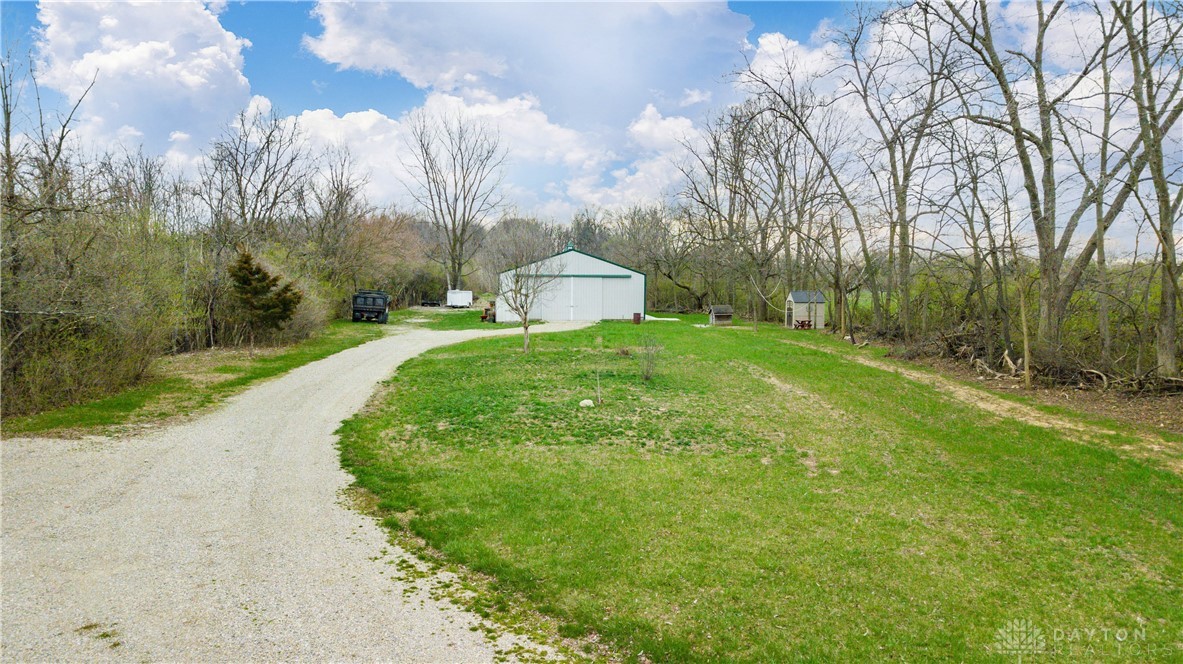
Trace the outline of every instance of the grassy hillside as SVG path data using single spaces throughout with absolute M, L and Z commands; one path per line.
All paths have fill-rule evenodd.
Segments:
M 785 338 L 831 343 L 812 331 L 699 329 L 686 321 L 637 325 L 605 323 L 575 333 L 537 336 L 535 353 L 523 357 L 514 338 L 485 340 L 440 349 L 404 364 L 370 410 L 342 426 L 343 463 L 376 498 L 390 528 L 405 528 L 450 559 L 494 577 L 494 592 L 517 594 L 560 622 L 563 635 L 599 634 L 628 658 L 667 661 L 999 660 L 999 630 L 1018 619 L 1031 620 L 1061 659 L 1183 657 L 1183 479 L 1122 450 L 1145 442 L 1118 434 L 1090 441 L 987 414 L 896 374 L 848 361 L 842 356 L 782 343 Z M 648 336 L 663 348 L 654 380 L 642 380 L 638 349 Z M 603 404 L 580 409 L 580 400 L 595 399 L 599 383 Z M 1068 637 L 1084 629 L 1095 629 L 1092 639 Z

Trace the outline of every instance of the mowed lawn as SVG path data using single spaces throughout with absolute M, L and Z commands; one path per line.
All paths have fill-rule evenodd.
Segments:
M 523 357 L 518 338 L 490 339 L 439 349 L 403 365 L 372 408 L 342 426 L 342 458 L 362 486 L 376 494 L 391 528 L 406 527 L 448 558 L 494 578 L 494 592 L 515 593 L 558 621 L 565 636 L 596 634 L 626 658 L 660 661 L 917 660 L 1005 661 L 999 631 L 1015 620 L 1029 620 L 1044 639 L 1024 647 L 1068 661 L 1100 659 L 1183 660 L 1183 478 L 1119 453 L 1126 440 L 1084 443 L 1048 430 L 990 416 L 897 375 L 779 341 L 788 337 L 831 343 L 814 332 L 696 328 L 686 321 L 643 324 L 603 323 L 578 332 L 534 337 L 535 353 Z M 643 381 L 638 351 L 646 335 L 663 347 L 654 380 Z M 598 376 L 603 405 L 581 409 L 579 401 L 595 397 Z

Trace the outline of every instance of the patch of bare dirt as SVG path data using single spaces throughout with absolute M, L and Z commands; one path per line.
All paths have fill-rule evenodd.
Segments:
M 1137 394 L 1117 390 L 1081 389 L 1062 386 L 1054 387 L 1036 386 L 1020 393 L 1045 405 L 1068 408 L 1088 414 L 1116 420 L 1138 428 L 1183 434 L 1183 394 Z M 966 363 L 944 358 L 919 358 L 911 362 L 968 381 L 975 381 L 984 389 L 998 393 L 1015 393 L 1022 388 L 1017 380 L 1003 379 L 984 379 Z
M 967 385 L 944 375 L 904 366 L 855 353 L 839 353 L 832 349 L 796 340 L 783 340 L 788 344 L 828 353 L 858 363 L 885 371 L 896 373 L 916 382 L 931 386 L 949 398 L 974 406 L 995 416 L 1011 418 L 1027 424 L 1056 430 L 1090 442 L 1112 447 L 1126 455 L 1155 461 L 1175 472 L 1183 474 L 1183 444 L 1166 441 L 1159 436 L 1145 432 L 1133 427 L 1121 430 L 1120 435 L 1136 439 L 1137 444 L 1114 445 L 1111 437 L 1118 435 L 1117 431 L 1073 418 L 1046 413 L 1028 405 L 1007 400 L 990 391 Z M 1033 396 L 1031 392 L 1025 392 L 1024 396 Z M 1176 398 L 1175 408 L 1180 408 Z M 1073 403 L 1071 408 L 1078 409 Z
M 228 374 L 216 370 L 220 367 L 231 365 L 244 365 L 252 360 L 249 349 L 243 348 L 211 348 L 162 357 L 157 362 L 153 369 L 159 375 L 189 379 L 199 386 L 227 380 Z M 286 347 L 257 347 L 254 352 L 254 358 L 263 358 L 275 356 L 287 349 Z
M 807 401 L 813 409 L 821 408 L 837 419 L 846 419 L 846 413 L 828 402 L 820 396 L 798 386 L 787 383 L 771 373 L 753 364 L 741 362 L 734 363 L 744 368 L 757 378 L 766 382 L 782 393 Z
M 488 305 L 482 300 L 474 300 L 473 304 L 469 307 L 449 307 L 445 306 L 433 307 L 413 306 L 409 308 L 411 311 L 430 314 L 452 314 L 459 313 L 476 309 L 481 309 Z
M 805 466 L 807 473 L 807 477 L 811 478 L 817 476 L 818 472 L 818 464 L 817 459 L 812 450 L 798 449 L 800 463 Z

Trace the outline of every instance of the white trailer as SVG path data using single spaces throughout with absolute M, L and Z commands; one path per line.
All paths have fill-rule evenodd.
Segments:
M 471 307 L 473 300 L 473 295 L 471 291 L 463 290 L 449 290 L 447 293 L 447 306 L 451 308 L 462 308 Z

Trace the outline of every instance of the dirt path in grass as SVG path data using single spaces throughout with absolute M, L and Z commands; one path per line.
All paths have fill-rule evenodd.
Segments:
M 482 337 L 517 333 L 511 329 L 458 331 L 392 330 L 394 334 L 301 367 L 242 393 L 200 419 L 132 438 L 109 440 L 8 439 L 2 442 L 2 617 L 0 659 L 25 661 L 136 660 L 202 661 L 253 660 L 489 661 L 518 647 L 539 650 L 523 638 L 504 636 L 491 643 L 479 629 L 479 619 L 396 577 L 406 553 L 390 545 L 380 525 L 346 506 L 342 495 L 352 478 L 341 469 L 333 432 L 343 420 L 363 406 L 377 384 L 405 360 L 434 347 Z M 571 330 L 582 324 L 563 323 L 534 327 L 535 332 Z
M 1183 474 L 1183 446 L 1132 430 L 1116 431 L 1081 421 L 1044 412 L 1025 404 L 1014 402 L 936 374 L 901 366 L 861 355 L 840 353 L 830 348 L 799 341 L 783 340 L 784 343 L 823 352 L 871 367 L 901 375 L 909 379 L 932 387 L 950 398 L 976 407 L 996 416 L 1014 419 L 1030 425 L 1053 429 L 1091 442 L 1115 448 L 1128 455 L 1155 461 L 1177 473 Z M 1110 437 L 1119 435 L 1136 439 L 1138 444 L 1115 445 Z

